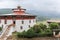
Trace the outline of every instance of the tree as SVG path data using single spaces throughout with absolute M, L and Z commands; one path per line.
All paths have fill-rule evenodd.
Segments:
M 41 30 L 42 29 L 38 26 L 40 25 L 34 25 L 32 29 L 37 33 L 39 33 Z
M 51 29 L 49 28 L 48 28 L 45 30 L 46 36 L 53 36 L 53 33 Z
M 57 23 L 50 23 L 49 25 L 51 29 L 58 29 L 59 28 L 59 24 Z
M 44 30 L 48 27 L 46 25 L 41 23 L 42 24 L 39 24 L 40 29 Z
M 36 25 L 33 26 L 33 27 L 26 31 L 20 32 L 22 33 L 19 32 L 18 31 L 16 36 L 19 38 L 23 37 L 21 38 L 27 38 L 40 37 L 51 36 L 52 34 L 52 30 L 50 28 L 52 28 L 52 25 L 49 29 L 48 27 L 48 30 L 46 25 L 41 23 L 42 24 Z M 54 24 L 53 28 L 57 25 L 55 24 Z M 51 25 L 53 24 L 49 24 Z
M 43 36 L 47 33 L 45 31 L 47 27 L 46 25 L 41 23 L 42 24 L 36 25 L 33 26 L 33 30 L 35 31 L 35 35 L 36 37 Z

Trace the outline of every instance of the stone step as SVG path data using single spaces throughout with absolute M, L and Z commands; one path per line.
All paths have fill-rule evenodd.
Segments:
M 11 27 L 9 26 L 16 26 L 13 24 L 9 25 L 8 26 L 8 27 L 5 32 L 0 39 L 1 40 L 6 40 L 3 38 L 7 37 L 6 34 L 7 36 Z

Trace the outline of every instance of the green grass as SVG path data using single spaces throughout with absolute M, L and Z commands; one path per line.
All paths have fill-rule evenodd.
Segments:
M 39 21 L 35 24 L 41 24 L 39 23 L 47 24 L 47 21 Z

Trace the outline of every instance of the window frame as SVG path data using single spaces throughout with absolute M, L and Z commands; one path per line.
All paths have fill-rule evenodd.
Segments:
M 23 26 L 20 26 L 21 31 L 23 28 Z
M 7 16 L 3 16 L 5 17 L 5 22 L 3 23 L 7 24 Z
M 28 25 L 29 28 L 32 26 Z

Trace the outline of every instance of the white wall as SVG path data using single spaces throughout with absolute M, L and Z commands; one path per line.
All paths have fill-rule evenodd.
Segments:
M 3 28 L 5 28 L 4 21 L 6 20 L 0 19 L 1 21 L 0 26 L 1 28 L 3 24 Z
M 12 31 L 16 31 L 21 32 L 25 30 L 26 32 L 29 28 L 29 24 L 32 28 L 34 24 L 35 26 L 36 22 L 36 19 L 31 19 L 31 23 L 29 23 L 29 20 L 23 20 L 24 22 L 24 24 L 22 24 L 22 20 L 14 20 L 16 21 L 16 25 L 13 29 Z M 0 25 L 1 27 L 3 24 L 4 28 L 3 26 L 4 29 L 7 25 L 9 25 L 13 23 L 13 20 L 7 20 L 7 24 L 4 24 L 5 19 L 4 21 L 2 18 Z M 23 29 L 20 28 L 22 25 Z
M 14 32 L 14 29 L 12 25 L 9 31 L 7 36 L 12 35 L 12 32 Z
M 34 24 L 35 25 L 36 24 L 36 20 L 35 19 L 31 19 L 31 23 L 29 23 L 29 20 L 23 20 L 24 22 L 24 24 L 22 24 L 22 20 L 16 20 L 16 25 L 15 29 L 19 32 L 21 32 L 25 30 L 26 32 L 29 28 L 29 24 L 32 28 Z M 20 28 L 22 25 L 23 29 Z M 33 21 L 34 21 L 34 22 L 33 23 Z
M 0 27 L 2 27 L 3 24 L 3 28 L 4 30 L 6 26 L 7 28 L 7 25 L 9 25 L 13 23 L 13 21 L 11 20 L 7 20 L 7 24 L 5 24 L 5 20 L 3 19 L 1 19 Z
M 13 24 L 13 20 L 7 20 L 7 25 Z

